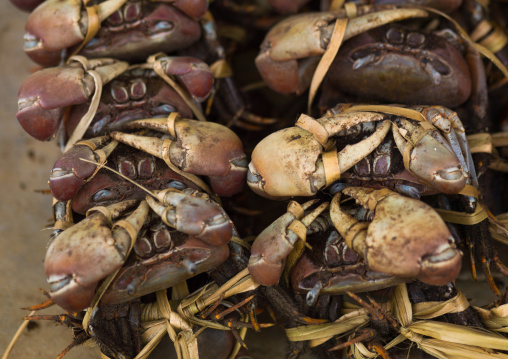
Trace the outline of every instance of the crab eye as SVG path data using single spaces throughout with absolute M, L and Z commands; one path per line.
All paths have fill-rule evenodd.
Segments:
M 174 27 L 172 23 L 164 21 L 159 21 L 155 26 L 150 29 L 151 31 L 149 32 L 156 34 L 156 33 L 165 32 L 171 31 Z
M 175 188 L 179 190 L 182 190 L 188 187 L 183 183 L 184 182 L 174 180 L 168 183 L 167 187 L 170 188 Z
M 104 189 L 97 192 L 93 195 L 92 200 L 95 202 L 102 202 L 114 199 L 114 197 L 113 192 L 110 191 L 106 189 Z
M 331 185 L 329 192 L 331 195 L 335 195 L 337 193 L 341 191 L 348 186 L 346 183 L 337 182 Z

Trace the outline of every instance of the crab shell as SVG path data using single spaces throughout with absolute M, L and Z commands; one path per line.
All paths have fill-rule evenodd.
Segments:
M 123 266 L 102 298 L 102 302 L 108 304 L 118 303 L 134 299 L 144 295 L 168 288 L 196 275 L 215 268 L 224 262 L 229 257 L 229 249 L 227 245 L 215 246 L 206 243 L 193 236 L 179 234 L 185 237 L 182 244 L 172 246 L 171 248 L 147 258 L 136 257 L 134 262 Z M 185 262 L 192 262 L 193 270 L 189 271 Z M 179 233 L 172 231 L 171 236 L 172 242 Z
M 355 251 L 348 247 L 341 235 L 330 225 L 330 221 L 326 218 L 319 230 L 307 235 L 306 241 L 313 248 L 312 252 L 306 249 L 292 269 L 290 275 L 292 288 L 296 291 L 306 293 L 313 290 L 318 282 L 321 283 L 319 293 L 334 295 L 344 294 L 348 291 L 355 292 L 372 291 L 385 288 L 406 282 L 407 278 L 396 277 L 382 273 L 370 270 L 361 258 Z
M 322 265 L 317 265 L 311 260 L 307 254 L 304 254 L 297 263 L 291 273 L 291 284 L 293 289 L 298 292 L 306 293 L 312 290 L 318 281 L 324 281 L 324 278 L 328 278 L 319 292 L 323 294 L 338 295 L 344 294 L 348 291 L 356 293 L 361 292 L 373 291 L 397 285 L 408 281 L 408 278 L 396 277 L 366 269 L 364 273 L 358 273 L 353 270 L 358 268 L 352 265 L 353 269 L 348 272 L 345 266 L 338 271 L 334 270 Z
M 181 11 L 188 11 L 191 16 L 202 16 L 206 10 L 206 0 L 179 0 L 171 5 L 164 2 L 135 1 L 129 3 L 117 10 L 102 8 L 106 2 L 99 3 L 99 12 L 101 17 L 102 25 L 94 39 L 84 46 L 80 53 L 89 58 L 96 57 L 113 57 L 133 61 L 139 61 L 154 53 L 161 52 L 172 52 L 184 48 L 197 41 L 201 34 L 199 23 Z M 49 0 L 44 2 L 33 11 L 28 18 L 25 29 L 25 51 L 32 60 L 44 66 L 54 66 L 60 62 L 63 50 L 71 49 L 80 44 L 85 38 L 88 27 L 88 17 L 81 7 L 83 3 L 79 0 Z M 176 8 L 178 4 L 180 11 Z
M 471 75 L 467 64 L 461 53 L 445 39 L 431 32 L 403 28 L 390 25 L 361 34 L 344 43 L 329 70 L 328 77 L 333 85 L 345 93 L 356 96 L 389 102 L 411 104 L 419 103 L 441 105 L 452 108 L 463 104 L 471 95 Z
M 109 205 L 121 200 L 134 199 L 140 200 L 146 196 L 146 192 L 137 186 L 125 180 L 120 180 L 118 176 L 105 169 L 96 174 L 91 181 L 85 183 L 72 198 L 72 207 L 73 211 L 80 214 L 84 214 L 91 208 L 98 205 Z M 165 189 L 171 185 L 172 181 L 178 181 L 191 188 L 198 189 L 194 184 L 177 174 L 166 166 L 162 161 L 155 160 L 155 165 L 152 171 L 143 172 L 138 174 L 135 181 L 150 190 L 160 190 Z M 129 166 L 129 164 L 125 164 L 119 163 L 120 166 Z M 150 173 L 150 177 L 144 175 Z

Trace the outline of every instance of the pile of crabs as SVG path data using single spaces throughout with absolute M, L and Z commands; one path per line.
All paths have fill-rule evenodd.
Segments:
M 27 319 L 53 319 L 74 329 L 74 340 L 59 357 L 78 344 L 93 340 L 106 358 L 146 358 L 165 334 L 172 338 L 177 358 L 246 358 L 245 336 L 275 324 L 284 330 L 290 343 L 289 359 L 311 352 L 318 358 L 433 358 L 508 358 L 508 296 L 500 291 L 494 275 L 508 276 L 508 269 L 502 261 L 508 238 L 502 215 L 507 212 L 508 132 L 508 5 L 500 0 L 326 1 L 124 0 L 12 0 L 31 13 L 27 21 L 24 48 L 28 56 L 42 67 L 25 80 L 19 91 L 17 120 L 28 134 L 42 141 L 51 140 L 63 149 L 49 176 L 54 223 L 44 265 L 49 287 L 47 301 L 31 309 L 43 309 L 55 303 L 68 312 L 59 316 L 31 315 Z M 473 277 L 484 277 L 500 299 L 487 308 L 472 307 L 454 283 L 466 257 Z

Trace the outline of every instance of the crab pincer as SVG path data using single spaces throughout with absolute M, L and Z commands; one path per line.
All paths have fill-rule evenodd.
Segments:
M 82 186 L 96 173 L 99 164 L 105 160 L 117 146 L 118 142 L 110 140 L 108 136 L 102 136 L 85 141 L 79 142 L 67 151 L 55 162 L 50 175 L 49 183 L 53 196 L 60 201 L 67 201 L 73 198 Z M 109 143 L 96 152 L 97 148 L 108 142 Z
M 285 266 L 286 259 L 293 249 L 297 241 L 302 238 L 305 239 L 307 228 L 328 206 L 327 202 L 323 203 L 304 217 L 304 211 L 309 208 L 317 202 L 317 200 L 311 200 L 300 206 L 297 202 L 292 201 L 288 206 L 288 212 L 280 217 L 258 235 L 253 244 L 251 250 L 248 267 L 253 279 L 262 285 L 270 286 L 278 283 L 282 272 Z
M 50 294 L 52 299 L 64 309 L 75 312 L 81 311 L 90 304 L 95 293 L 96 288 L 99 282 L 122 266 L 140 229 L 144 223 L 149 213 L 149 207 L 144 200 L 133 213 L 122 220 L 111 223 L 138 202 L 133 200 L 118 203 L 110 206 L 93 209 L 85 219 L 62 232 L 49 243 L 45 260 L 45 270 L 50 286 Z
M 371 211 L 373 218 L 372 223 L 360 222 L 342 210 L 340 205 L 341 193 L 336 194 L 330 205 L 330 216 L 334 225 L 345 240 L 347 245 L 363 257 L 368 267 L 372 270 L 401 277 L 411 277 L 432 285 L 444 285 L 454 280 L 460 271 L 462 256 L 462 252 L 456 247 L 455 242 L 445 223 L 437 213 L 428 205 L 420 201 L 400 195 L 387 189 L 376 190 L 358 187 L 348 187 L 341 192 L 352 197 L 364 207 Z

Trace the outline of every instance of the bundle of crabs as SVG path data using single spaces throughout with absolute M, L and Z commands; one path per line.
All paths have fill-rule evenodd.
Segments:
M 508 358 L 508 295 L 502 293 L 493 275 L 508 276 L 502 257 L 508 240 L 506 188 L 508 167 L 507 139 L 508 27 L 508 6 L 500 1 L 446 0 L 267 1 L 185 0 L 12 0 L 18 7 L 31 12 L 26 23 L 24 50 L 42 68 L 28 77 L 19 90 L 17 119 L 28 135 L 57 144 L 62 150 L 49 175 L 54 223 L 44 263 L 48 284 L 47 301 L 30 309 L 41 310 L 55 303 L 68 313 L 57 316 L 32 314 L 25 320 L 50 319 L 74 328 L 74 340 L 58 357 L 77 345 L 92 340 L 106 358 L 147 358 L 167 332 L 176 350 L 162 355 L 196 359 L 248 357 L 246 335 L 275 325 L 282 330 L 281 346 L 289 344 L 288 358 L 297 358 L 309 351 L 320 358 Z M 463 268 L 464 257 L 468 257 L 473 279 L 479 270 L 499 300 L 484 308 L 472 307 L 454 282 Z

